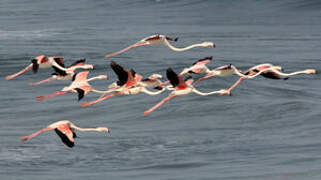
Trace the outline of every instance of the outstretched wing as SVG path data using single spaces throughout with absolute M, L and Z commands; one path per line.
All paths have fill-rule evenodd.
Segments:
M 207 64 L 211 62 L 213 57 L 211 55 L 210 57 L 206 57 L 196 61 L 196 62 L 193 63 L 193 65 L 203 65 Z
M 69 66 L 67 67 L 70 68 L 74 66 L 77 66 L 84 65 L 86 60 L 87 59 L 82 59 L 78 60 L 74 62 Z
M 63 124 L 61 125 L 55 129 L 56 134 L 58 135 L 64 144 L 71 148 L 74 146 L 74 137 L 73 133 L 67 124 Z
M 116 74 L 119 80 L 117 83 L 117 85 L 121 86 L 125 84 L 126 84 L 127 81 L 129 76 L 128 74 L 128 70 L 124 69 L 123 67 L 116 63 L 117 62 L 112 61 L 110 64 L 111 67 Z

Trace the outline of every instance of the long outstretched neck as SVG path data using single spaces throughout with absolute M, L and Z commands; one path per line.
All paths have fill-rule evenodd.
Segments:
M 6 76 L 6 78 L 4 79 L 8 80 L 12 79 L 18 76 L 31 69 L 32 69 L 33 64 L 32 66 L 32 64 L 28 65 L 27 67 L 20 71 L 14 74 Z
M 279 71 L 276 69 L 272 68 L 271 71 L 272 71 L 278 74 L 278 75 L 285 76 L 291 76 L 301 74 L 315 74 L 316 72 L 316 70 L 312 69 L 303 70 L 290 73 L 284 73 L 280 71 Z
M 98 128 L 82 128 L 77 126 L 73 124 L 72 123 L 71 128 L 75 129 L 79 131 L 85 131 L 83 132 L 90 131 L 99 131 Z
M 177 48 L 173 46 L 165 39 L 164 41 L 166 46 L 167 45 L 170 49 L 174 50 L 172 51 L 176 51 L 180 52 L 188 50 L 193 48 L 202 46 L 202 44 L 195 44 L 188 46 L 184 48 Z
M 54 130 L 51 128 L 47 128 L 49 127 L 42 129 L 41 130 L 31 134 L 27 136 L 24 136 L 20 137 L 21 142 L 22 141 L 26 141 L 44 132 L 51 130 Z
M 221 94 L 226 91 L 221 90 L 217 91 L 214 91 L 206 93 L 201 92 L 194 88 L 193 91 L 195 93 L 199 95 L 204 96 L 216 94 Z

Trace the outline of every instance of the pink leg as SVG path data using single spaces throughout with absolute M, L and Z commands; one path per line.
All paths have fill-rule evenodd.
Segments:
M 245 77 L 241 77 L 238 81 L 233 84 L 227 91 L 227 92 L 225 93 L 229 95 L 231 94 L 231 90 L 235 88 L 235 87 L 245 79 L 247 78 Z M 226 94 L 224 94 L 221 94 L 222 96 Z
M 46 131 L 53 130 L 52 128 L 43 128 L 45 129 L 41 129 L 41 130 L 27 136 L 24 136 L 20 137 L 21 142 L 22 141 L 26 141 L 42 133 Z
M 145 116 L 152 112 L 153 111 L 157 108 L 159 107 L 166 102 L 171 99 L 177 96 L 175 95 L 171 95 L 173 96 L 169 96 L 165 98 L 157 104 L 148 110 L 144 112 L 144 114 Z
M 49 78 L 48 78 L 44 80 L 37 82 L 27 83 L 27 85 L 37 85 L 47 82 L 51 81 L 54 79 L 51 77 Z
M 105 58 L 109 58 L 120 54 L 133 48 L 146 45 L 148 44 L 135 44 L 133 45 L 132 45 L 122 50 L 109 54 L 105 56 Z
M 65 94 L 73 92 L 71 91 L 57 91 L 57 92 L 50 94 L 42 96 L 37 96 L 36 99 L 37 101 L 41 101 L 54 97 Z
M 14 74 L 8 76 L 7 75 L 5 79 L 8 80 L 12 79 L 18 76 L 31 69 L 32 68 L 32 64 L 28 65 L 27 67 L 20 71 Z
M 87 102 L 82 104 L 82 107 L 85 107 L 90 106 L 97 103 L 112 97 L 115 96 L 123 94 L 124 93 L 119 92 L 115 92 L 115 93 L 110 94 L 103 97 L 101 97 L 93 101 Z
M 201 78 L 200 78 L 196 81 L 195 82 L 193 85 L 194 86 L 198 84 L 199 82 L 212 77 L 217 76 L 214 74 L 212 75 L 208 75 Z

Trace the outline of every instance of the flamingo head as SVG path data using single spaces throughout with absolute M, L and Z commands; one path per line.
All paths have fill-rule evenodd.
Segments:
M 84 69 L 94 69 L 94 66 L 91 64 L 87 64 L 83 65 L 84 67 Z
M 215 43 L 211 42 L 203 42 L 202 45 L 204 47 L 211 47 L 215 48 L 216 47 Z
M 99 132 L 103 132 L 110 133 L 110 132 L 109 128 L 105 127 L 98 127 L 95 129 Z
M 306 69 L 305 72 L 307 74 L 317 74 L 317 70 L 315 69 Z

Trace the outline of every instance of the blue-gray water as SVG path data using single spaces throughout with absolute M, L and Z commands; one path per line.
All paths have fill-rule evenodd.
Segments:
M 35 87 L 28 86 L 24 83 L 40 80 L 49 75 L 52 71 L 41 69 L 37 75 L 29 72 L 9 81 L 4 80 L 4 76 L 18 71 L 28 64 L 32 57 L 44 54 L 49 56 L 58 55 L 65 57 L 67 65 L 74 59 L 87 58 L 87 63 L 96 64 L 96 69 L 89 75 L 109 74 L 110 80 L 91 82 L 96 89 L 102 89 L 115 80 L 115 76 L 109 66 L 110 60 L 104 59 L 104 55 L 121 49 L 147 36 L 158 33 L 181 38 L 174 45 L 180 47 L 204 41 L 215 41 L 217 48 L 197 48 L 184 52 L 174 52 L 163 46 L 143 47 L 132 50 L 111 59 L 128 68 L 133 68 L 142 75 L 147 76 L 153 73 L 160 73 L 164 75 L 167 68 L 171 67 L 178 72 L 198 59 L 207 56 L 214 56 L 214 61 L 208 66 L 212 68 L 231 63 L 243 69 L 258 64 L 268 62 L 283 66 L 286 72 L 310 68 L 321 69 L 321 2 L 317 0 L 253 1 L 208 1 L 169 1 L 136 0 L 132 1 L 74 0 L 69 1 L 11 0 L 2 0 L 0 4 L 0 138 L 0 179 L 135 179 L 146 180 L 155 179 L 166 180 L 196 179 L 297 180 L 321 179 L 321 110 L 320 75 L 303 75 L 292 77 L 288 81 L 258 78 L 246 81 L 233 91 L 233 96 L 211 96 L 203 97 L 195 95 L 184 96 L 168 102 L 145 118 L 142 113 L 167 96 L 167 92 L 158 96 L 137 95 L 117 97 L 88 108 L 81 108 L 75 94 L 64 95 L 41 102 L 35 101 L 36 96 L 54 92 L 69 84 L 68 82 L 53 82 Z M 49 124 L 66 118 L 83 127 L 109 126 L 112 134 L 106 135 L 96 132 L 79 132 L 75 147 L 70 149 L 63 145 L 54 132 L 47 132 L 25 143 L 19 142 L 19 137 L 33 132 Z M 199 89 L 204 92 L 229 87 L 238 77 L 229 77 L 210 79 L 199 84 Z M 85 102 L 95 99 L 98 95 L 91 93 L 81 101 Z

